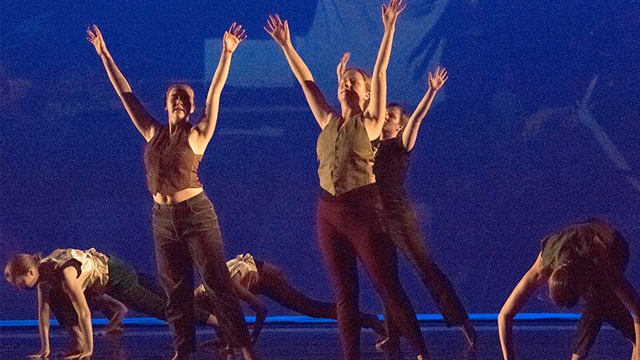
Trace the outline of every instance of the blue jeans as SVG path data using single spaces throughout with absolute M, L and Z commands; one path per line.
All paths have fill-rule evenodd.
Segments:
M 194 264 L 211 299 L 211 304 L 214 308 L 209 313 L 217 314 L 222 334 L 232 347 L 241 347 L 250 345 L 249 334 L 239 302 L 231 286 L 229 273 L 225 263 L 225 257 L 218 220 L 212 202 L 202 193 L 175 205 L 163 205 L 155 204 L 153 208 L 153 231 L 157 266 L 160 280 L 168 299 L 166 310 L 167 321 L 172 329 L 174 337 L 174 348 L 178 354 L 187 354 L 195 351 L 195 328 L 193 290 L 194 286 L 193 273 Z

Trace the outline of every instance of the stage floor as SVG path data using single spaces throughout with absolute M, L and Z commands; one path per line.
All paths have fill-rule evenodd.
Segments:
M 340 360 L 336 325 L 321 325 L 267 325 L 256 348 L 264 360 Z M 171 337 L 166 325 L 127 326 L 124 333 L 114 336 L 96 337 L 93 360 L 169 360 L 172 355 Z M 494 324 L 476 325 L 480 340 L 474 351 L 468 351 L 460 330 L 439 325 L 426 324 L 422 329 L 432 359 L 452 360 L 461 359 L 493 360 L 501 358 L 497 328 Z M 574 324 L 516 325 L 515 332 L 519 360 L 570 359 L 572 335 L 575 329 Z M 0 329 L 0 360 L 24 359 L 39 350 L 38 328 L 30 327 L 19 328 L 5 327 Z M 632 346 L 610 327 L 604 326 L 590 355 L 589 359 L 630 359 Z M 384 355 L 375 351 L 374 346 L 376 334 L 363 329 L 361 343 L 362 359 L 372 360 L 385 359 Z M 61 358 L 60 353 L 67 344 L 67 336 L 56 326 L 51 335 L 52 358 Z M 216 356 L 206 345 L 201 345 L 192 360 L 227 359 Z M 200 345 L 215 337 L 213 331 L 206 329 L 198 329 L 198 340 Z M 413 359 L 409 350 L 405 345 L 405 359 Z

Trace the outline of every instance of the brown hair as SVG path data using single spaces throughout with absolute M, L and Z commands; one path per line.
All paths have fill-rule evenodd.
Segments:
M 581 296 L 585 293 L 586 288 L 589 286 L 590 270 L 590 262 L 582 260 L 574 259 L 575 260 L 566 261 L 560 264 L 560 266 L 553 271 L 548 279 L 549 295 L 552 301 L 557 305 L 563 307 L 570 308 L 576 305 Z
M 404 130 L 405 125 L 408 123 L 409 117 L 405 110 L 403 106 L 402 106 L 398 103 L 389 103 L 387 106 L 387 111 L 391 108 L 395 108 L 399 110 L 401 114 L 400 125 Z
M 40 259 L 42 255 L 36 254 L 34 255 L 21 253 L 13 256 L 9 261 L 5 267 L 4 271 L 5 279 L 14 286 L 15 284 L 15 278 L 26 274 L 32 267 L 37 267 Z

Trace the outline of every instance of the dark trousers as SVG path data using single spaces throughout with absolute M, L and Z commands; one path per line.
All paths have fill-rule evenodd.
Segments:
M 281 305 L 298 313 L 315 318 L 337 319 L 336 303 L 324 302 L 312 299 L 299 291 L 291 285 L 284 275 L 281 269 L 268 263 L 259 263 L 259 281 L 254 292 L 266 296 Z M 379 331 L 377 324 L 377 317 L 371 314 L 359 313 L 359 326 L 365 328 L 371 328 Z
M 415 212 L 406 195 L 386 196 L 382 195 L 383 202 L 385 209 L 385 214 L 388 224 L 392 240 L 413 266 L 442 314 L 447 326 L 464 324 L 469 318 L 466 310 L 449 280 L 433 260 L 425 243 Z
M 585 308 L 580 320 L 574 343 L 574 353 L 581 356 L 586 357 L 590 349 L 594 343 L 604 321 L 608 323 L 623 334 L 622 335 L 632 342 L 635 342 L 635 333 L 633 320 L 629 311 L 609 286 L 604 285 L 593 285 L 585 297 L 586 303 Z
M 345 358 L 351 360 L 360 359 L 359 344 L 360 328 L 358 318 L 359 287 L 356 257 L 360 260 L 376 290 L 391 313 L 401 334 L 405 336 L 416 352 L 426 356 L 426 349 L 414 311 L 400 283 L 395 255 L 395 248 L 384 225 L 383 210 L 377 187 L 372 185 L 353 190 L 336 198 L 326 193 L 321 196 L 317 208 L 317 229 L 320 248 L 328 269 L 332 281 L 337 291 L 337 316 L 340 336 Z
M 217 314 L 224 335 L 233 347 L 240 347 L 250 345 L 250 339 L 242 310 L 230 283 L 229 273 L 226 266 L 221 234 L 216 214 L 211 201 L 202 193 L 178 204 L 167 206 L 155 204 L 153 214 L 153 230 L 158 271 L 162 285 L 167 295 L 166 316 L 174 336 L 174 349 L 181 354 L 187 354 L 195 350 L 194 304 L 193 297 L 193 265 L 198 270 L 208 294 L 214 298 L 212 304 L 215 308 L 208 312 Z

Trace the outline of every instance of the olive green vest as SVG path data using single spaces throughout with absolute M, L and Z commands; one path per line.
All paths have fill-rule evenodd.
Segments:
M 340 128 L 342 117 L 333 117 L 319 135 L 317 145 L 317 153 L 319 164 L 318 174 L 320 179 L 320 186 L 334 196 L 339 196 L 349 191 L 375 182 L 375 177 L 372 170 L 374 156 L 374 152 L 365 127 L 362 120 L 362 114 L 358 114 L 347 121 Z

